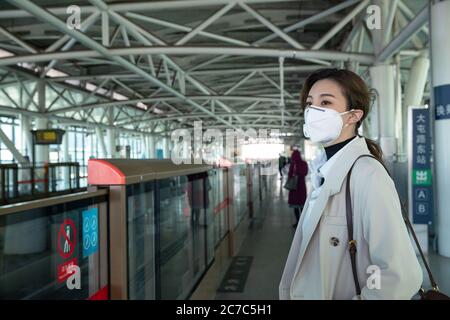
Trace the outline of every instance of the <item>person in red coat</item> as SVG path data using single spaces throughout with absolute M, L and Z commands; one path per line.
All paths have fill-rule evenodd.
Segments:
M 293 227 L 297 227 L 298 221 L 299 223 L 300 213 L 303 209 L 304 204 L 306 200 L 307 193 L 306 188 L 305 178 L 308 172 L 308 166 L 306 162 L 302 159 L 297 147 L 293 147 L 293 151 L 291 156 L 291 160 L 288 175 L 288 179 L 296 175 L 298 176 L 298 182 L 296 190 L 289 190 L 288 201 L 289 207 L 293 208 L 297 220 Z

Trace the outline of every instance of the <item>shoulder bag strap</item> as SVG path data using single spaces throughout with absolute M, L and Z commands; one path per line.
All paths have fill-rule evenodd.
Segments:
M 352 269 L 355 286 L 356 291 L 357 295 L 361 295 L 361 290 L 357 274 L 356 257 L 357 248 L 356 247 L 356 241 L 353 237 L 353 211 L 351 201 L 350 184 L 350 180 L 353 167 L 356 161 L 355 161 L 350 169 L 348 173 L 346 187 L 346 215 L 348 235 L 348 243 Z M 361 157 L 358 158 L 357 160 Z
M 355 161 L 349 171 L 346 186 L 346 200 L 347 222 L 348 231 L 349 247 L 351 261 L 353 274 L 357 295 L 360 295 L 361 291 L 359 281 L 357 276 L 356 261 L 356 240 L 353 239 L 353 212 L 351 203 L 350 182 L 351 174 L 353 167 L 357 160 L 363 157 L 370 157 L 376 160 L 382 164 L 389 176 L 390 174 L 383 162 L 371 155 L 360 155 Z M 407 215 L 406 216 L 406 211 L 403 203 L 400 201 L 403 219 L 406 225 L 412 236 L 417 247 L 422 260 L 427 272 L 430 282 L 434 291 L 439 291 L 438 286 L 432 274 L 431 270 L 422 250 L 416 235 Z M 423 291 L 423 288 L 420 289 Z

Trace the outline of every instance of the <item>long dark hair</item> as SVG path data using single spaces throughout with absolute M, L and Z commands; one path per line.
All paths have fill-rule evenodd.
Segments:
M 340 86 L 347 101 L 347 110 L 350 110 L 350 108 L 362 110 L 364 113 L 360 121 L 356 124 L 355 133 L 356 133 L 362 122 L 367 116 L 370 110 L 370 102 L 371 104 L 370 94 L 367 86 L 362 78 L 354 72 L 348 70 L 331 68 L 332 69 L 319 69 L 308 76 L 303 85 L 301 92 L 301 106 L 304 110 L 309 92 L 313 85 L 319 80 L 328 79 L 335 81 Z M 368 147 L 371 154 L 379 160 L 382 161 L 382 151 L 379 145 L 371 139 L 365 138 Z

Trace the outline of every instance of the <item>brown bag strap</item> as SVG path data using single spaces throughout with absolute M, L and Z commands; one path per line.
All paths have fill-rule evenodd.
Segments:
M 347 220 L 348 240 L 349 250 L 354 281 L 357 295 L 361 295 L 361 290 L 357 274 L 356 257 L 356 252 L 357 250 L 356 245 L 356 241 L 353 237 L 353 213 L 351 201 L 350 185 L 350 181 L 352 170 L 354 163 L 349 171 L 347 179 L 346 188 L 346 212 Z
M 361 294 L 360 284 L 357 276 L 356 261 L 356 240 L 353 239 L 353 211 L 351 203 L 350 183 L 351 173 L 354 165 L 358 159 L 365 157 L 370 157 L 376 160 L 382 164 L 389 176 L 390 174 L 383 162 L 371 155 L 360 155 L 355 161 L 349 171 L 346 186 L 346 208 L 347 224 L 349 244 L 349 249 L 353 274 L 357 295 Z M 434 290 L 440 292 L 437 284 L 435 281 L 428 263 L 424 255 L 416 235 L 407 215 L 404 205 L 400 200 L 401 205 L 402 215 L 404 221 L 413 238 L 418 250 L 424 265 L 427 271 L 429 279 L 433 289 Z M 423 291 L 422 287 L 420 291 Z
M 410 221 L 408 217 L 403 213 L 403 218 L 405 222 L 405 223 L 409 230 L 415 242 L 422 260 L 427 272 L 433 290 L 438 291 L 439 291 L 438 285 L 437 284 L 432 274 L 431 270 L 423 252 L 416 235 Z M 404 205 L 402 202 L 402 211 L 405 212 L 406 210 L 404 209 Z

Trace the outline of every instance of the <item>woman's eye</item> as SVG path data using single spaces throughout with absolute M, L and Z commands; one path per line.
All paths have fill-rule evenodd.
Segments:
M 325 100 L 320 103 L 323 105 L 328 105 L 331 103 L 329 101 Z
M 308 107 L 312 105 L 312 103 L 310 102 L 306 102 L 305 108 L 306 107 Z

